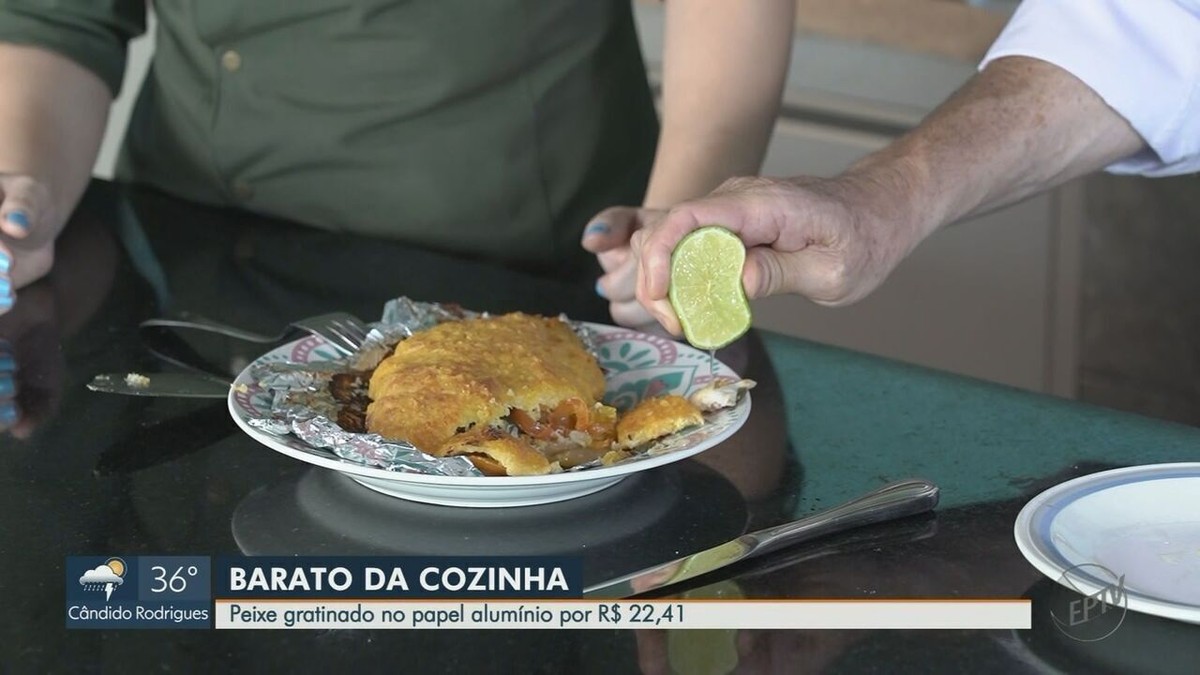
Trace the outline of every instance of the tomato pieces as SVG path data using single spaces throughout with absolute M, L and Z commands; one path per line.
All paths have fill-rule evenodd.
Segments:
M 521 431 L 527 435 L 540 440 L 550 440 L 555 434 L 555 430 L 548 425 L 534 419 L 528 412 L 514 408 L 510 411 L 509 418 Z
M 510 411 L 509 418 L 522 432 L 536 439 L 547 440 L 568 435 L 572 431 L 587 431 L 592 424 L 590 407 L 581 398 L 572 398 L 564 400 L 552 410 L 542 415 L 540 419 L 536 419 L 527 411 L 516 409 Z
M 588 405 L 582 400 L 578 398 L 570 398 L 564 400 L 549 414 L 548 419 L 549 424 L 556 429 L 564 431 L 577 430 L 585 430 L 590 424 L 590 411 Z

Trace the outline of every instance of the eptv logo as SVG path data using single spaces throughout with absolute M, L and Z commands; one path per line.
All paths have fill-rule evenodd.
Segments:
M 1127 609 L 1127 597 L 1124 585 L 1124 575 L 1119 576 L 1104 566 L 1093 563 L 1083 563 L 1069 568 L 1063 572 L 1060 582 L 1083 596 L 1058 608 L 1063 616 L 1051 609 L 1051 615 L 1058 629 L 1072 639 L 1087 642 L 1102 640 L 1116 631 L 1122 625 Z M 1089 594 L 1080 589 L 1072 577 L 1073 573 L 1076 578 L 1086 578 L 1091 586 L 1100 585 L 1099 589 Z

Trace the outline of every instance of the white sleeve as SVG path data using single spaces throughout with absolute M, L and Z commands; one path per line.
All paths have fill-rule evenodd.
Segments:
M 1124 117 L 1145 140 L 1150 149 L 1107 167 L 1109 172 L 1162 176 L 1200 171 L 1200 0 L 1024 0 L 981 64 L 981 69 L 993 60 L 1007 56 L 1027 56 L 1050 62 L 1072 73 L 1100 95 L 1106 103 Z

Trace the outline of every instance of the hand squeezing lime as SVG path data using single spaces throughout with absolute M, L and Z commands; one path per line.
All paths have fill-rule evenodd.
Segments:
M 751 326 L 751 310 L 742 285 L 742 271 L 746 255 L 745 246 L 737 236 L 725 228 L 713 225 L 700 228 L 689 233 L 677 245 L 672 255 L 668 296 L 688 342 L 698 349 L 714 350 L 726 346 L 744 334 Z

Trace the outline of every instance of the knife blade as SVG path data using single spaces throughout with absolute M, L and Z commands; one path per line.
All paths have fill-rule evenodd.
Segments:
M 87 384 L 88 389 L 101 392 L 140 396 L 158 396 L 204 398 L 224 398 L 228 396 L 231 383 L 216 378 L 198 374 L 184 373 L 153 373 L 142 375 L 132 373 L 128 374 L 102 374 L 95 376 L 91 382 Z
M 927 512 L 937 506 L 939 487 L 924 479 L 908 479 L 891 483 L 836 507 L 791 522 L 745 534 L 727 542 L 702 551 L 585 588 L 582 595 L 589 598 L 624 598 L 649 592 L 688 580 L 748 559 L 819 537 L 872 524 Z

